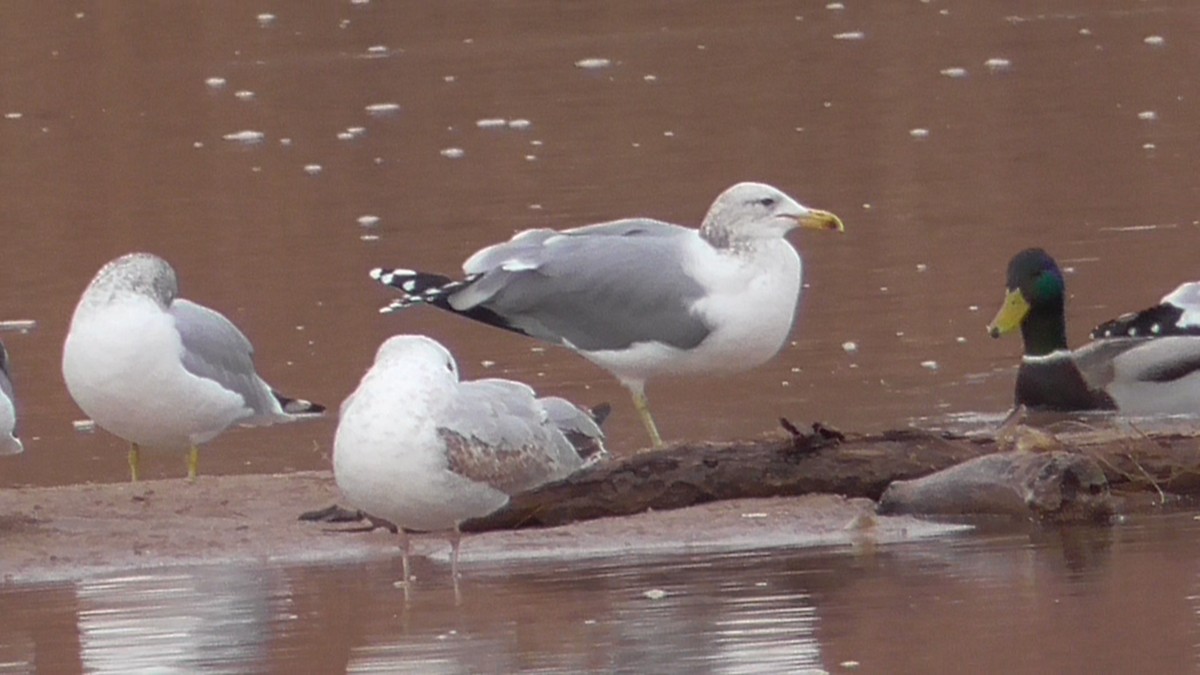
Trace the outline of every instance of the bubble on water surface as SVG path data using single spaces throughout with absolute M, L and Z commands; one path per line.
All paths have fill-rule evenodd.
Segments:
M 398 103 L 388 102 L 383 103 L 376 103 L 365 106 L 365 109 L 368 114 L 375 115 L 382 115 L 393 114 L 400 110 L 400 106 Z
M 449 147 L 441 150 L 440 153 L 443 157 L 454 159 L 460 158 L 464 156 L 465 152 L 462 148 L 454 147 Z
M 1000 57 L 993 57 L 985 61 L 984 64 L 992 73 L 1011 69 L 1011 62 L 1009 59 Z
M 967 69 L 960 67 L 949 67 L 951 68 L 946 68 L 939 71 L 941 75 L 953 78 L 962 78 L 967 76 Z
M 584 69 L 597 69 L 609 67 L 611 64 L 611 60 L 606 58 L 593 57 L 581 59 L 575 62 L 575 66 Z
M 375 227 L 379 222 L 381 217 L 371 214 L 366 214 L 357 218 L 357 223 L 363 227 Z
M 323 171 L 323 167 L 319 164 L 308 164 L 303 167 L 303 169 L 306 173 L 310 175 L 317 175 Z
M 865 33 L 861 31 L 850 31 L 833 35 L 833 38 L 837 40 L 854 41 L 864 39 Z
M 220 88 L 224 87 L 227 83 L 226 79 L 222 77 L 215 77 L 210 77 L 205 80 L 206 85 L 211 88 Z
M 222 139 L 247 144 L 258 143 L 264 140 L 265 136 L 264 132 L 253 130 L 244 130 L 224 135 Z

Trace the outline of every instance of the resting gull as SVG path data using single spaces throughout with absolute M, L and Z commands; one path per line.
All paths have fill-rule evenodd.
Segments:
M 526 384 L 496 379 L 460 382 L 455 359 L 441 344 L 425 336 L 398 335 L 385 340 L 356 390 L 343 402 L 334 442 L 333 463 L 335 479 L 346 500 L 356 508 L 399 526 L 405 582 L 409 581 L 409 541 L 405 530 L 449 532 L 452 574 L 456 580 L 461 521 L 490 514 L 507 504 L 511 495 L 566 477 L 586 463 L 559 428 L 564 416 L 575 417 L 597 441 L 600 429 L 581 420 L 587 416 L 572 405 L 573 414 L 564 408 L 552 413 Z
M 23 452 L 23 446 L 17 435 L 16 428 L 17 424 L 14 394 L 9 371 L 9 358 L 6 348 L 0 342 L 0 456 L 18 454 Z
M 288 398 L 275 391 L 257 375 L 252 361 L 253 347 L 243 333 L 220 313 L 179 297 L 176 273 L 166 261 L 149 253 L 130 253 L 107 263 L 97 274 L 82 295 L 73 315 L 63 352 L 63 373 L 69 392 L 81 409 L 102 427 L 131 444 L 129 459 L 132 480 L 138 480 L 140 447 L 188 451 L 188 477 L 195 479 L 198 461 L 197 445 L 207 442 L 232 425 L 259 426 L 289 421 L 321 413 L 324 407 L 305 400 Z
M 841 219 L 829 212 L 809 209 L 776 188 L 758 183 L 739 183 L 717 196 L 698 230 L 647 218 L 625 219 L 566 230 L 536 229 L 520 232 L 509 241 L 484 248 L 465 260 L 463 280 L 404 269 L 373 269 L 370 276 L 405 293 L 382 311 L 389 311 L 417 304 L 429 304 L 485 323 L 567 347 L 612 373 L 630 390 L 636 408 L 655 446 L 662 444 L 645 395 L 645 382 L 655 376 L 735 372 L 761 365 L 780 351 L 789 336 L 801 288 L 801 258 L 784 237 L 794 227 L 843 231 Z

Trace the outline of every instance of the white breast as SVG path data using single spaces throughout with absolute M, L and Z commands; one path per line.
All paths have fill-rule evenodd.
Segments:
M 448 471 L 444 447 L 436 431 L 439 416 L 450 393 L 391 369 L 377 366 L 370 371 L 344 405 L 335 438 L 333 459 L 335 479 L 347 501 L 366 512 L 411 529 L 433 531 L 450 529 L 463 520 L 488 514 L 507 503 L 508 496 L 485 485 L 466 480 Z
M 172 319 L 148 298 L 132 297 L 127 300 L 107 306 L 103 312 L 78 311 L 74 318 L 64 345 L 63 373 L 69 392 L 83 411 L 103 428 L 126 440 L 149 448 L 182 449 L 207 441 L 250 412 L 240 396 L 211 381 L 196 377 L 186 371 L 181 364 L 182 344 Z M 196 405 L 180 405 L 180 402 L 196 402 Z

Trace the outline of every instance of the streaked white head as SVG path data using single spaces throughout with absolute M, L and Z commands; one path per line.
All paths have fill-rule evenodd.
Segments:
M 456 361 L 448 350 L 437 341 L 422 335 L 396 335 L 384 341 L 378 349 L 375 360 L 375 366 L 402 365 L 409 368 L 427 369 L 432 372 L 449 372 L 457 382 L 459 376 Z
M 104 265 L 97 273 L 85 291 L 83 299 L 93 303 L 104 303 L 115 296 L 133 294 L 145 296 L 155 300 L 162 307 L 167 307 L 178 296 L 178 285 L 176 273 L 170 264 L 160 257 L 149 253 L 136 252 L 121 256 Z
M 762 183 L 743 182 L 729 188 L 719 195 L 710 208 L 700 228 L 701 235 L 714 246 L 720 248 L 761 239 L 781 239 L 789 230 L 800 227 L 822 230 L 844 231 L 844 225 L 836 215 L 825 211 L 810 209 L 776 188 Z

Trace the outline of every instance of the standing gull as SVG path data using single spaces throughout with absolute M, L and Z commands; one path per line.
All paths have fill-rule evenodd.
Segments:
M 321 413 L 325 407 L 303 400 L 283 397 L 254 372 L 252 345 L 236 326 L 220 313 L 179 297 L 176 273 L 165 260 L 148 253 L 130 253 L 107 263 L 97 274 L 82 295 L 73 315 L 63 354 L 63 373 L 69 392 L 81 409 L 103 428 L 131 443 L 129 459 L 132 480 L 138 480 L 140 447 L 188 451 L 188 477 L 196 477 L 199 444 L 207 442 L 232 425 L 263 426 Z
M 334 443 L 333 463 L 335 479 L 345 498 L 356 508 L 399 527 L 405 582 L 410 579 L 408 530 L 450 532 L 452 576 L 456 579 L 461 521 L 490 514 L 508 503 L 510 496 L 565 477 L 585 465 L 585 461 L 555 424 L 552 415 L 526 384 L 496 379 L 460 382 L 456 362 L 442 345 L 428 337 L 403 335 L 390 338 L 379 347 L 375 360 L 355 391 L 343 402 Z M 589 433 L 599 434 L 599 428 L 591 424 Z
M 405 293 L 382 311 L 390 311 L 416 304 L 429 304 L 482 322 L 573 349 L 617 377 L 626 386 L 655 447 L 662 444 L 644 392 L 646 381 L 655 376 L 737 372 L 760 365 L 780 351 L 790 333 L 801 288 L 802 268 L 800 257 L 784 236 L 795 227 L 843 231 L 841 219 L 828 212 L 810 209 L 773 187 L 758 183 L 739 183 L 717 196 L 698 230 L 647 218 L 625 219 L 561 231 L 537 229 L 520 232 L 509 241 L 484 248 L 465 260 L 463 280 L 404 269 L 373 269 L 370 276 Z
M 14 393 L 10 377 L 8 353 L 4 345 L 0 342 L 0 456 L 18 454 L 23 452 L 23 446 L 17 435 L 16 428 L 17 424 Z

